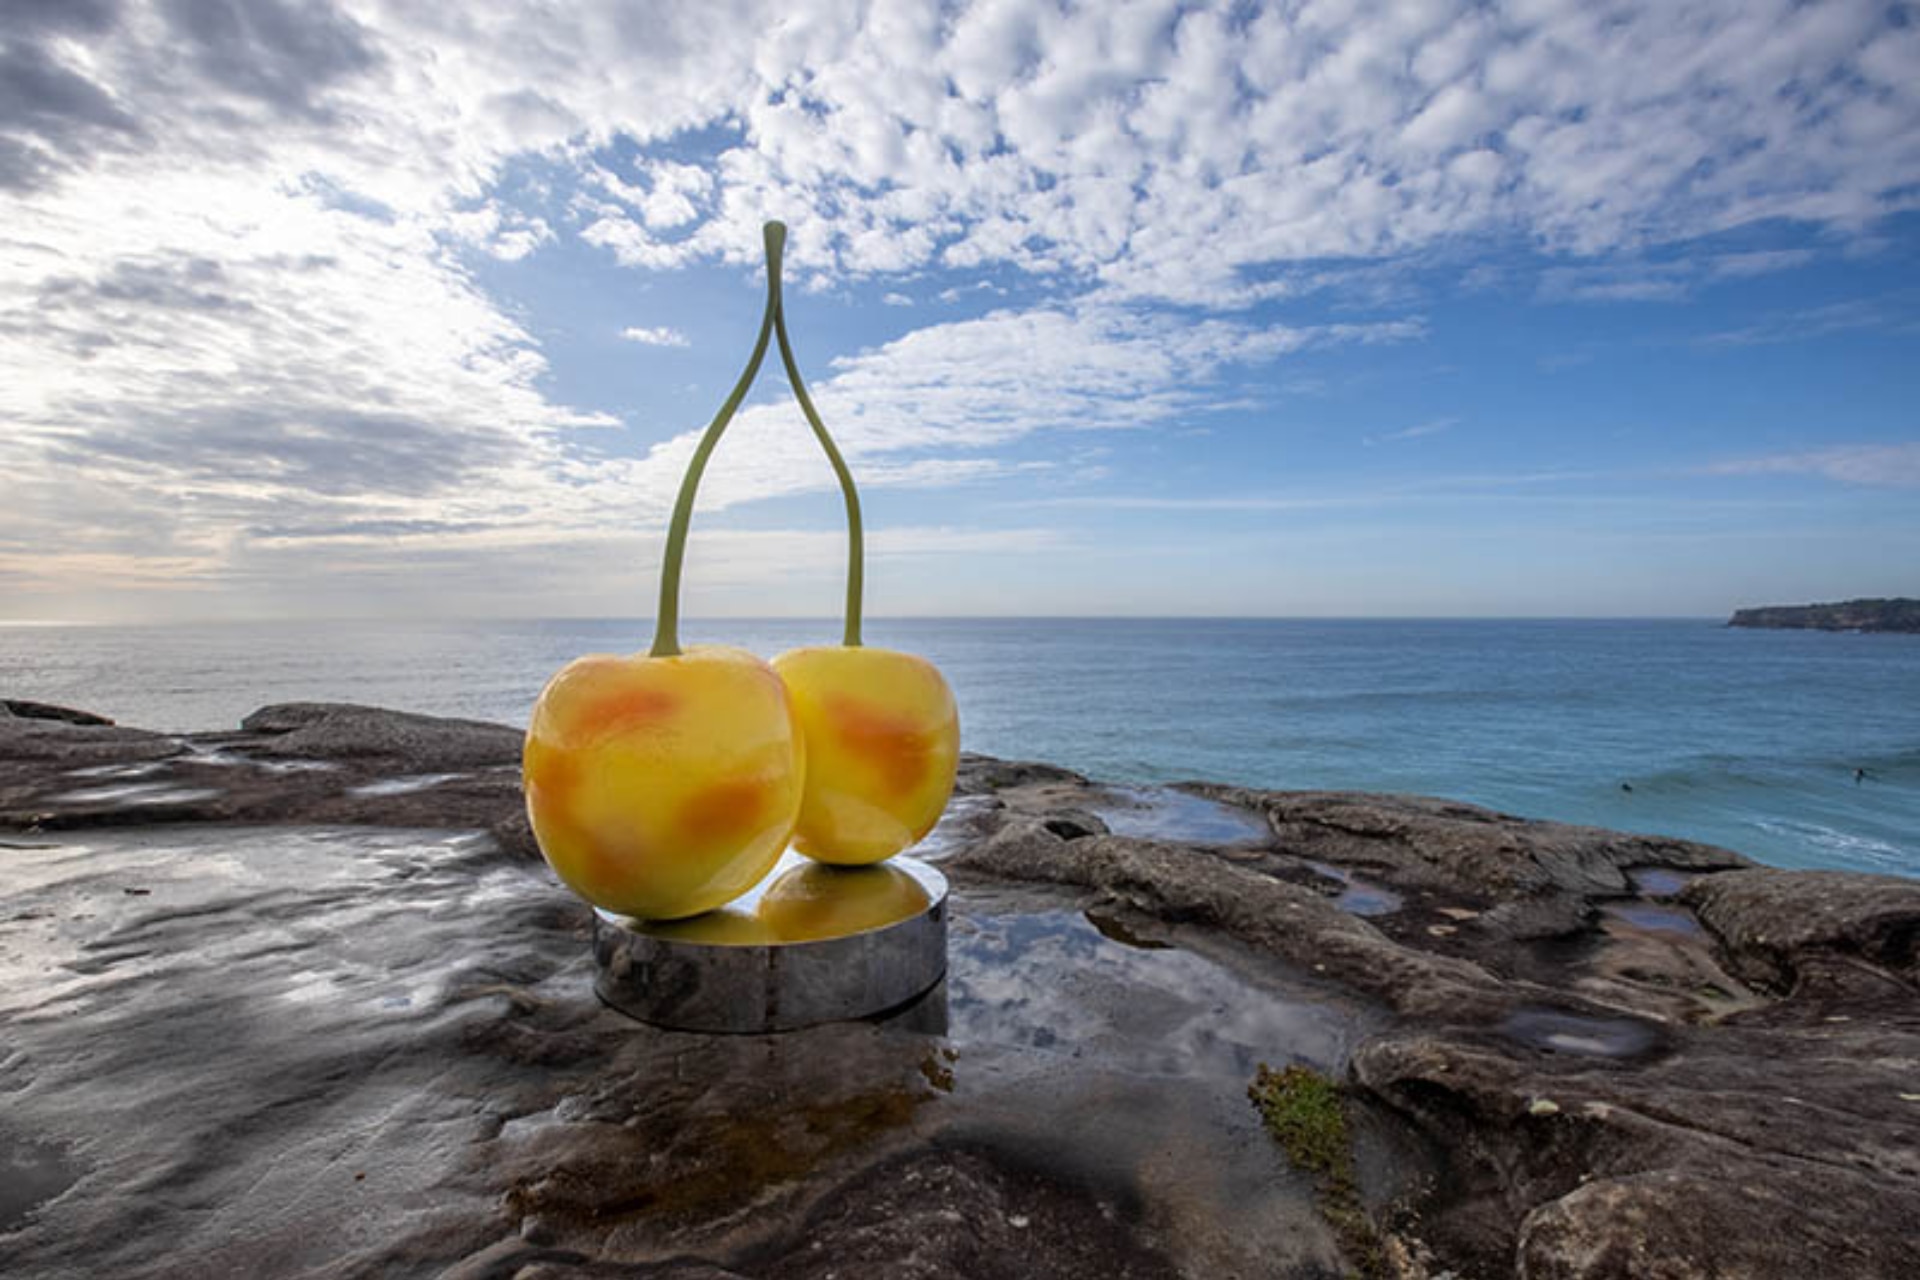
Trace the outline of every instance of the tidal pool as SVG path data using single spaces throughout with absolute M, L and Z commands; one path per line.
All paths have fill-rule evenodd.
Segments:
M 1383 886 L 1377 885 L 1333 864 L 1315 861 L 1307 864 L 1323 876 L 1340 883 L 1343 887 L 1333 900 L 1335 906 L 1357 916 L 1378 916 L 1391 914 L 1400 910 L 1404 904 L 1401 895 Z
M 1634 929 L 1685 936 L 1702 936 L 1705 930 L 1693 913 L 1683 908 L 1657 905 L 1641 902 L 1622 902 L 1607 905 L 1602 911 L 1605 916 Z
M 1106 794 L 1114 798 L 1110 803 L 1096 803 L 1090 806 L 1114 834 L 1130 837 L 1211 845 L 1234 845 L 1266 842 L 1271 833 L 1263 817 L 1251 811 L 1168 787 L 1144 786 L 1107 788 Z
M 1270 965 L 1266 981 L 1256 981 L 1213 959 L 1175 945 L 1131 946 L 1104 932 L 1078 911 L 1051 906 L 1025 911 L 981 910 L 962 902 L 951 925 L 947 987 L 948 1037 L 959 1045 L 988 1045 L 1030 1051 L 1137 1074 L 1199 1076 L 1245 1082 L 1260 1063 L 1302 1062 L 1324 1070 L 1343 1066 L 1349 1051 L 1374 1020 L 1358 1003 L 1298 981 L 1286 981 Z
M 1600 1017 L 1544 1008 L 1525 1008 L 1514 1011 L 1500 1027 L 1501 1033 L 1514 1041 L 1551 1052 L 1609 1059 L 1627 1059 L 1650 1053 L 1660 1047 L 1660 1032 L 1653 1024 L 1637 1019 Z

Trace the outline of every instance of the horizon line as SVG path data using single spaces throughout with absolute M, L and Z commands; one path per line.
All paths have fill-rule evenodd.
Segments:
M 1725 621 L 1731 613 L 1530 614 L 1526 613 L 1451 614 L 1439 613 L 1373 614 L 1300 613 L 1288 614 L 1063 613 L 1059 614 L 865 614 L 865 622 L 1533 622 Z M 0 619 L 0 628 L 157 627 L 364 624 L 426 625 L 451 623 L 572 622 L 654 624 L 653 615 L 584 614 L 458 614 L 434 615 L 361 614 L 125 619 Z M 716 622 L 842 624 L 839 614 L 711 614 L 682 616 L 683 625 Z M 1788 606 L 1739 606 L 1744 609 Z

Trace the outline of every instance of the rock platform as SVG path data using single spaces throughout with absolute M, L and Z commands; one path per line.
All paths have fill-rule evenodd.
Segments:
M 1888 877 L 1770 870 L 1708 845 L 1537 822 L 1422 797 L 1103 785 L 1051 766 L 968 757 L 948 816 L 920 850 L 954 882 L 952 968 L 940 991 L 891 1019 L 776 1036 L 695 1036 L 636 1025 L 593 1000 L 588 913 L 539 863 L 519 805 L 516 730 L 328 703 L 264 708 L 229 735 L 158 735 L 15 703 L 0 723 L 0 1275 L 19 1276 L 831 1277 L 1153 1276 L 1697 1277 L 1914 1276 L 1920 1220 L 1920 883 Z M 1358 1258 L 1248 1106 L 1245 1088 L 1259 1064 L 1305 1063 L 1344 1082 L 1375 1251 Z

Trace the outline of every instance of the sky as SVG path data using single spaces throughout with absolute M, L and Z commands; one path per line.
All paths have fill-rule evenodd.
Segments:
M 0 0 L 0 620 L 156 621 L 322 617 L 651 616 L 667 517 L 690 451 L 745 364 L 761 314 L 763 221 L 790 226 L 786 307 L 803 377 L 862 483 L 870 615 L 1716 616 L 1739 606 L 1920 592 L 1920 7 L 1837 1 L 1126 3 L 504 3 L 493 0 Z M 692 527 L 684 609 L 691 616 L 831 616 L 840 608 L 845 534 L 833 478 L 773 360 L 712 459 Z

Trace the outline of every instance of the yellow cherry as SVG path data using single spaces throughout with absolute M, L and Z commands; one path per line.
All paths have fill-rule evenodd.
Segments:
M 939 820 L 953 789 L 959 752 L 959 723 L 954 697 L 937 668 L 922 657 L 892 650 L 846 645 L 795 649 L 775 658 L 772 665 L 786 683 L 807 746 L 804 797 L 793 843 L 801 853 L 825 863 L 854 866 L 883 861 L 923 838 Z
M 929 907 L 931 896 L 917 880 L 897 868 L 885 866 L 841 867 L 811 864 L 791 868 L 772 883 L 761 896 L 757 914 L 770 933 L 784 942 L 816 941 L 850 936 L 911 918 Z
M 650 919 L 676 919 L 717 908 L 745 893 L 770 871 L 791 838 L 801 806 L 805 745 L 785 686 L 767 663 L 741 649 L 697 647 L 667 656 L 587 655 L 568 664 L 547 684 L 533 711 L 522 763 L 530 819 L 543 855 L 562 880 L 585 900 L 612 911 Z

